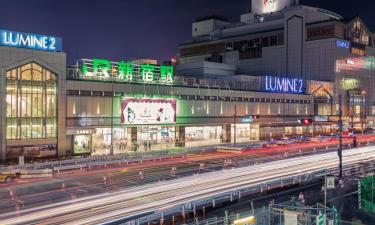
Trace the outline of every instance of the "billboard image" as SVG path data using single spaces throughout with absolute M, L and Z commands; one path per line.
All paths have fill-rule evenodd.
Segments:
M 252 0 L 252 12 L 256 14 L 266 14 L 275 12 L 283 10 L 284 8 L 292 6 L 298 4 L 298 1 L 294 0 Z
M 73 153 L 76 155 L 83 154 L 91 153 L 91 142 L 92 136 L 90 135 L 74 135 Z
M 121 105 L 121 123 L 126 124 L 165 124 L 176 123 L 176 100 L 170 99 L 145 99 L 125 98 Z

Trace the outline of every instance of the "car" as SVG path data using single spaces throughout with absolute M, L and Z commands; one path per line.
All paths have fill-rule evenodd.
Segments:
M 0 182 L 5 183 L 11 183 L 16 177 L 16 175 L 12 173 L 8 172 L 0 172 Z

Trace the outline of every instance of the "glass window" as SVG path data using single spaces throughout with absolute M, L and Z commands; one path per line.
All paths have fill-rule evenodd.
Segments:
M 57 108 L 57 91 L 56 74 L 49 70 L 35 63 L 30 63 L 8 71 L 7 70 L 6 89 L 7 90 L 6 97 L 6 112 L 7 120 L 6 139 L 29 139 L 52 138 L 56 137 L 57 130 L 56 126 Z

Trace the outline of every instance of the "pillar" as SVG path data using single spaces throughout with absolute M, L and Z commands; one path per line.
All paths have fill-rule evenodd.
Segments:
M 176 130 L 175 145 L 177 147 L 185 147 L 185 126 L 176 126 Z
M 222 140 L 220 140 L 224 143 L 230 143 L 231 141 L 231 124 L 226 124 L 224 125 L 223 126 L 223 131 Z
M 128 137 L 128 146 L 133 146 L 131 145 L 135 142 L 137 142 L 137 127 L 128 127 L 127 130 L 129 139 Z

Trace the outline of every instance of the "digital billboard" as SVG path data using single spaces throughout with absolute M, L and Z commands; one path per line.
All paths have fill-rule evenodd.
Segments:
M 176 123 L 176 100 L 172 99 L 142 99 L 130 98 L 126 98 L 122 100 L 121 109 L 121 123 L 126 124 L 167 124 Z

